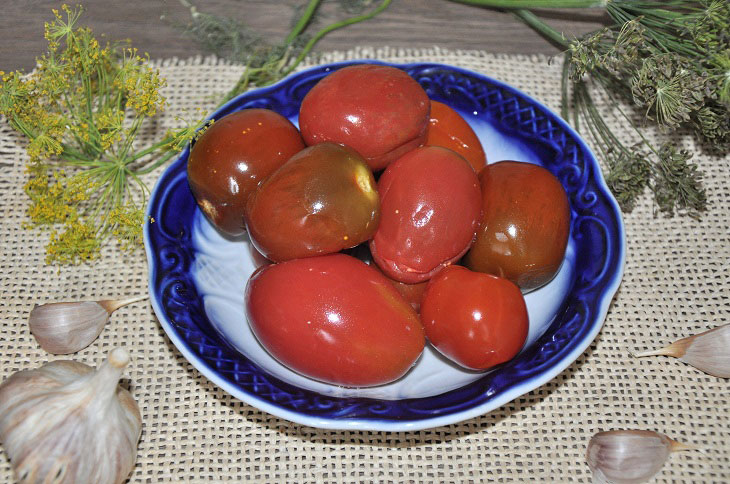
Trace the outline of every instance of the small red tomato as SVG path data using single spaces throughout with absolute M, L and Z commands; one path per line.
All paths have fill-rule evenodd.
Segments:
M 432 100 L 431 104 L 429 124 L 425 145 L 446 147 L 454 151 L 466 159 L 477 173 L 486 165 L 486 156 L 480 141 L 475 132 L 459 113 L 445 104 Z
M 558 271 L 564 257 L 570 230 L 570 208 L 567 195 L 559 180 L 547 170 L 537 165 L 514 161 L 502 161 L 487 166 L 479 175 L 482 194 L 482 219 L 475 243 L 465 258 L 465 265 L 473 270 L 492 274 L 507 278 L 526 291 L 539 287 L 550 281 Z
M 382 169 L 400 156 L 422 144 L 425 138 L 429 112 L 429 100 L 426 93 L 416 81 L 403 71 L 393 67 L 377 65 L 354 65 L 337 70 L 320 81 L 306 94 L 300 109 L 299 124 L 305 142 L 309 145 L 324 142 L 332 142 L 347 145 L 359 152 L 374 171 Z
M 296 153 L 306 147 L 297 129 L 288 119 L 273 111 L 265 109 L 246 109 L 225 116 L 215 121 L 200 137 L 192 147 L 187 166 L 189 184 L 199 206 L 208 219 L 220 230 L 234 236 L 245 232 L 243 216 L 247 200 L 259 183 Z
M 408 153 L 389 166 L 382 175 L 378 183 L 381 200 L 381 215 L 380 224 L 370 244 L 373 259 L 386 275 L 401 282 L 414 283 L 426 281 L 437 271 L 461 257 L 471 245 L 478 227 L 481 209 L 481 198 L 478 178 L 471 166 L 460 156 L 448 149 L 432 146 L 419 148 Z
M 429 281 L 421 307 L 421 319 L 428 339 L 442 354 L 462 366 L 476 370 L 485 370 L 509 360 L 515 356 L 524 345 L 529 329 L 527 308 L 520 289 L 508 280 L 487 274 L 474 272 L 460 266 L 451 266 L 443 269 Z
M 372 386 L 388 383 L 401 377 L 411 368 L 421 354 L 425 343 L 424 332 L 416 313 L 382 274 L 355 258 L 342 254 L 333 254 L 325 256 L 298 259 L 267 266 L 254 273 L 247 284 L 245 298 L 248 317 L 252 330 L 265 349 L 283 365 L 306 376 L 329 383 L 347 386 Z
M 380 201 L 372 173 L 360 155 L 348 148 L 330 143 L 324 143 L 303 149 L 262 183 L 250 200 L 246 212 L 246 225 L 252 242 L 265 257 L 276 262 L 302 257 L 328 254 L 352 247 L 371 238 L 378 226 Z

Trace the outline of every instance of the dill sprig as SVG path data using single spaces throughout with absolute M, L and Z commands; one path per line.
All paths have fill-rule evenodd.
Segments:
M 341 9 L 349 16 L 319 28 L 313 33 L 308 32 L 316 23 L 316 15 L 323 2 L 319 0 L 310 0 L 297 10 L 291 30 L 285 39 L 275 43 L 270 43 L 253 29 L 238 20 L 202 12 L 187 0 L 180 0 L 182 4 L 190 8 L 191 14 L 191 22 L 185 29 L 187 33 L 197 40 L 202 47 L 219 56 L 245 65 L 242 75 L 234 86 L 221 100 L 221 105 L 251 87 L 260 87 L 272 84 L 293 72 L 296 68 L 312 50 L 318 41 L 332 31 L 373 18 L 386 9 L 392 0 L 381 0 L 377 3 L 373 0 L 340 0 Z
M 702 143 L 723 154 L 730 150 L 730 2 L 724 0 L 515 0 L 454 0 L 459 2 L 489 7 L 510 9 L 527 24 L 565 50 L 563 78 L 562 115 L 580 130 L 591 137 L 606 167 L 606 179 L 624 210 L 631 211 L 636 200 L 649 187 L 659 211 L 670 216 L 678 212 L 697 218 L 706 208 L 706 194 L 702 184 L 702 174 L 690 160 L 690 154 L 668 142 L 655 146 L 647 140 L 631 117 L 621 112 L 622 117 L 641 139 L 640 143 L 629 146 L 611 130 L 596 108 L 589 85 L 613 98 L 620 97 L 631 103 L 647 125 L 652 123 L 669 139 L 680 130 L 690 129 Z M 612 21 L 612 25 L 572 40 L 567 39 L 525 8 L 566 8 L 603 7 Z
M 178 130 L 169 132 L 159 141 L 143 149 L 135 147 L 135 140 L 147 120 L 165 108 L 165 100 L 160 91 L 165 84 L 158 71 L 149 66 L 147 56 L 142 56 L 131 46 L 123 44 L 101 46 L 88 28 L 77 26 L 83 8 L 63 5 L 60 12 L 53 9 L 53 19 L 44 25 L 49 51 L 37 59 L 37 68 L 28 76 L 18 71 L 0 74 L 0 112 L 13 128 L 27 137 L 28 171 L 29 178 L 24 188 L 30 199 L 28 227 L 45 227 L 51 231 L 46 253 L 46 263 L 72 264 L 95 259 L 107 241 L 116 238 L 123 250 L 141 246 L 145 204 L 149 190 L 140 177 L 166 162 L 195 135 L 196 129 L 202 125 L 202 114 Z

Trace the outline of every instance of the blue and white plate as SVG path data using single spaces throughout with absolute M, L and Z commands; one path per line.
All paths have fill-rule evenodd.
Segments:
M 153 307 L 166 333 L 188 361 L 213 382 L 236 397 L 268 413 L 309 426 L 334 429 L 415 430 L 451 424 L 489 412 L 551 380 L 580 356 L 599 332 L 622 275 L 625 255 L 625 236 L 619 208 L 605 184 L 596 159 L 576 132 L 543 105 L 506 84 L 464 69 L 438 64 L 397 65 L 417 80 L 432 99 L 446 103 L 463 115 L 479 136 L 490 162 L 509 159 L 538 163 L 556 175 L 569 194 L 572 216 L 571 232 L 566 257 L 557 276 L 549 284 L 526 295 L 530 324 L 528 341 L 520 355 L 488 374 L 462 370 L 429 347 L 406 377 L 388 385 L 364 389 L 344 388 L 311 380 L 283 367 L 258 344 L 246 321 L 243 294 L 246 281 L 255 268 L 247 239 L 230 240 L 220 235 L 200 213 L 189 189 L 185 172 L 189 148 L 162 174 L 151 196 L 147 214 L 154 220 L 145 226 L 145 239 L 149 268 L 149 287 Z M 292 76 L 272 86 L 243 94 L 216 111 L 214 119 L 245 108 L 272 108 L 296 124 L 300 102 L 312 86 L 330 72 L 355 63 L 349 62 L 316 67 Z

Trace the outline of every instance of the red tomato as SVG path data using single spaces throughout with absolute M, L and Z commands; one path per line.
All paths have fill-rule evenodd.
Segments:
M 323 143 L 302 150 L 268 178 L 251 198 L 246 211 L 246 223 L 251 241 L 266 258 L 278 262 L 295 258 L 333 253 L 354 246 L 367 240 L 373 235 L 378 225 L 380 201 L 372 173 L 361 157 L 351 149 L 330 143 Z
M 320 81 L 307 93 L 300 108 L 299 125 L 304 139 L 308 145 L 329 141 L 349 146 L 359 152 L 374 171 L 382 169 L 400 156 L 422 144 L 425 138 L 429 112 L 429 100 L 426 93 L 417 82 L 402 70 L 388 66 L 372 65 L 354 65 L 337 70 Z
M 409 302 L 416 312 L 419 312 L 423 297 L 428 281 L 419 283 L 409 284 L 405 283 L 389 278 L 389 279 L 404 299 Z
M 406 283 L 415 283 L 427 280 L 437 271 L 461 257 L 471 245 L 478 227 L 481 209 L 481 198 L 478 179 L 474 171 L 464 159 L 452 151 L 444 148 L 431 146 L 419 148 L 408 153 L 389 166 L 379 180 L 378 187 L 381 197 L 381 218 L 379 227 L 370 243 L 373 259 L 387 276 Z
M 486 156 L 480 141 L 476 134 L 471 127 L 458 112 L 445 104 L 431 100 L 429 125 L 425 145 L 439 146 L 451 149 L 466 159 L 477 173 L 486 165 Z
M 247 109 L 232 113 L 217 120 L 200 137 L 191 149 L 187 170 L 190 187 L 201 209 L 210 221 L 222 231 L 231 235 L 239 235 L 245 232 L 243 214 L 248 199 L 259 183 L 296 153 L 306 147 L 297 129 L 289 120 L 275 112 L 265 109 Z
M 450 359 L 468 369 L 485 370 L 509 360 L 517 354 L 525 343 L 529 328 L 527 308 L 522 294 L 517 286 L 505 279 L 483 273 L 473 272 L 461 266 L 451 266 L 443 269 L 429 281 L 421 307 L 421 318 L 427 337 L 433 346 Z
M 347 386 L 375 386 L 393 381 L 404 375 L 414 364 L 423 350 L 425 342 L 423 329 L 415 312 L 382 274 L 355 258 L 342 254 L 332 254 L 326 256 L 298 259 L 267 266 L 254 273 L 247 285 L 245 296 L 248 319 L 254 333 L 266 350 L 285 366 L 306 376 L 329 383 Z
M 422 300 L 428 281 L 410 284 L 401 282 L 388 276 L 387 274 L 383 273 L 379 266 L 373 262 L 372 262 L 371 266 L 379 271 L 387 278 L 406 301 L 409 302 L 416 312 L 419 312 Z
M 560 182 L 547 170 L 537 165 L 513 161 L 502 161 L 487 166 L 480 174 L 483 210 L 481 223 L 475 243 L 465 258 L 465 265 L 473 270 L 492 274 L 507 278 L 526 291 L 543 285 L 552 279 L 559 269 L 565 254 L 570 228 L 570 210 L 568 198 Z

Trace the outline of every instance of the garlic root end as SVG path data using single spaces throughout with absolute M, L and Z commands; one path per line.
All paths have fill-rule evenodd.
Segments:
M 109 300 L 102 300 L 97 302 L 101 306 L 110 314 L 122 307 L 132 303 L 137 302 L 148 299 L 150 297 L 147 295 L 141 295 L 123 299 Z
M 110 365 L 118 369 L 122 369 L 128 365 L 131 359 L 129 352 L 125 349 L 121 347 L 117 347 L 110 352 L 107 359 Z
M 696 446 L 691 444 L 687 444 L 670 439 L 671 443 L 670 444 L 670 452 L 674 452 L 687 451 L 691 450 L 698 451 L 704 453 L 702 448 Z

